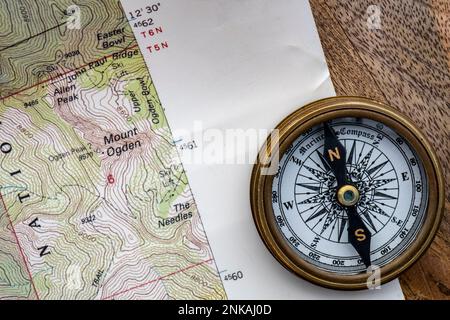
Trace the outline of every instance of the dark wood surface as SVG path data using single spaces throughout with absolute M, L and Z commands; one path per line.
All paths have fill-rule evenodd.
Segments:
M 400 277 L 402 288 L 407 299 L 450 299 L 450 188 L 450 144 L 450 2 L 446 0 L 400 0 L 396 1 L 386 0 L 310 0 L 312 9 L 337 95 L 359 95 L 373 98 L 397 108 L 414 120 L 428 138 L 436 150 L 441 162 L 445 178 L 446 190 L 446 202 L 445 215 L 438 234 L 430 248 L 420 260 Z M 372 23 L 368 25 L 368 19 L 374 16 L 375 11 L 367 8 L 375 3 L 380 10 L 379 28 L 374 28 L 378 21 L 371 19 Z

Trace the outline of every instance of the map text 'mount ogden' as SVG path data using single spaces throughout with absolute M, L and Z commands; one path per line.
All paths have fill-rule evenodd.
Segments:
M 126 142 L 119 147 L 109 146 L 106 152 L 109 157 L 114 155 L 119 156 L 124 153 L 132 150 L 138 147 L 141 147 L 141 140 L 137 140 L 133 142 L 124 141 Z M 104 144 L 107 145 L 114 144 L 112 143 L 117 142 L 137 136 L 138 130 L 136 127 L 132 129 L 118 134 L 109 133 L 109 136 L 104 136 Z

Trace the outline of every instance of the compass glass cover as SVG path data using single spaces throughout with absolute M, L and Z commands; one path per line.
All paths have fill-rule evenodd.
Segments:
M 370 255 L 374 266 L 382 267 L 401 255 L 416 237 L 424 220 L 428 199 L 428 189 L 427 180 L 421 160 L 406 140 L 391 128 L 379 122 L 370 119 L 352 118 L 340 118 L 333 120 L 330 124 L 346 151 L 346 163 L 348 178 L 359 191 L 359 199 L 356 205 L 357 212 L 372 234 Z M 279 171 L 274 178 L 272 186 L 272 202 L 274 218 L 285 240 L 301 258 L 321 269 L 330 272 L 344 274 L 357 274 L 366 270 L 364 263 L 349 241 L 347 230 L 348 220 L 346 209 L 337 202 L 337 181 L 323 156 L 324 148 L 324 126 L 320 125 L 308 130 L 294 140 L 281 157 Z

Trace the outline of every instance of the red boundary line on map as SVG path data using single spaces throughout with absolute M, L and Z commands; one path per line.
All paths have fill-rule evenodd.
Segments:
M 184 272 L 188 270 L 196 267 L 210 262 L 214 260 L 213 258 L 206 260 L 179 270 L 160 277 L 134 287 L 121 291 L 101 299 L 102 300 L 107 300 L 117 296 L 131 291 L 148 285 L 152 283 L 157 282 L 163 279 L 167 278 L 176 274 Z
M 109 55 L 104 56 L 99 59 L 90 62 L 86 64 L 59 74 L 53 77 L 51 77 L 26 88 L 20 90 L 6 96 L 2 97 L 0 97 L 0 101 L 2 101 L 6 99 L 30 89 L 61 77 L 68 74 L 69 73 L 74 72 L 89 65 L 89 64 L 94 63 L 106 58 L 107 59 L 111 57 L 116 54 L 118 54 L 127 50 L 133 49 L 139 46 L 136 44 L 132 46 L 131 46 L 119 51 Z
M 6 215 L 9 221 L 10 227 L 11 225 L 11 230 L 13 234 L 20 252 L 20 254 L 22 258 L 32 286 L 34 291 L 38 301 L 40 298 L 37 290 L 34 283 L 31 272 L 25 257 L 23 250 L 21 246 L 16 232 L 13 225 L 12 220 L 10 216 L 3 197 L 1 193 L 0 192 L 0 197 L 1 203 L 2 203 L 5 210 Z

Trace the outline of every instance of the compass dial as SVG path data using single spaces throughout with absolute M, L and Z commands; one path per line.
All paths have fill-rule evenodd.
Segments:
M 370 119 L 349 117 L 336 119 L 330 122 L 330 126 L 345 150 L 345 163 L 347 180 L 359 193 L 359 197 L 355 205 L 357 213 L 371 234 L 370 253 L 372 264 L 381 267 L 390 262 L 403 253 L 415 238 L 422 225 L 427 208 L 428 192 L 428 183 L 421 160 L 405 139 L 388 126 Z M 302 258 L 320 269 L 341 274 L 356 274 L 366 270 L 366 266 L 358 253 L 350 242 L 347 230 L 349 226 L 349 216 L 346 208 L 337 200 L 338 182 L 324 154 L 325 133 L 323 125 L 318 125 L 299 136 L 287 149 L 280 159 L 280 168 L 272 183 L 273 214 L 280 230 L 285 239 Z

